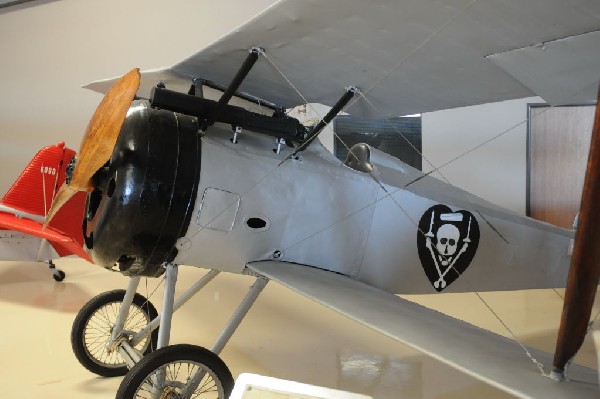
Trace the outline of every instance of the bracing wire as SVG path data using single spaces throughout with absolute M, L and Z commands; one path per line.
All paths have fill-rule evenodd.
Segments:
M 389 191 L 372 173 L 371 175 L 377 184 L 382 188 L 385 193 L 382 197 L 335 222 L 329 225 L 319 229 L 302 240 L 291 245 L 292 247 L 328 229 L 337 224 L 342 220 L 355 214 L 363 210 L 388 197 L 390 197 L 398 207 L 418 229 L 418 223 L 410 218 L 409 214 L 398 202 L 394 197 L 394 194 L 433 173 L 439 173 L 446 182 L 449 183 L 448 179 L 439 170 L 445 167 L 463 157 L 487 145 L 507 133 L 526 123 L 527 119 L 503 131 L 439 166 L 435 167 L 427 158 L 423 157 L 426 161 L 433 169 L 407 184 L 403 187 Z M 465 11 L 474 4 L 478 0 L 473 0 L 445 23 L 417 47 L 402 59 L 391 69 L 387 73 L 382 74 L 380 78 L 364 91 L 360 92 L 360 97 L 350 102 L 346 108 L 350 107 L 360 98 L 365 98 L 372 107 L 373 105 L 366 96 L 373 88 L 379 84 L 402 65 L 414 54 L 422 48 L 430 41 L 439 34 Z M 536 360 L 522 343 L 518 340 L 513 332 L 477 291 L 475 293 L 477 296 L 524 350 L 527 355 L 537 366 L 544 375 L 543 365 Z M 322 119 L 318 112 L 306 99 L 306 98 L 268 55 L 261 53 L 301 98 L 304 102 L 305 106 L 308 106 Z M 268 177 L 278 169 L 283 164 L 279 164 L 271 170 L 254 184 L 251 188 L 241 195 L 242 198 L 247 195 L 264 181 Z M 353 156 L 355 156 L 345 142 L 334 132 L 334 134 Z M 228 207 L 212 219 L 213 220 L 219 217 Z M 206 226 L 202 226 L 195 234 L 198 234 Z M 505 242 L 507 240 L 498 232 Z M 485 217 L 484 220 L 490 224 Z M 400 133 L 402 137 L 406 138 Z
M 458 155 L 440 166 L 436 167 L 429 160 L 425 158 L 427 163 L 433 168 L 431 171 L 408 183 L 402 188 L 406 188 L 432 173 L 438 172 L 447 183 L 450 184 L 448 180 L 440 171 L 443 167 L 447 166 L 487 145 L 524 124 L 529 120 L 526 119 L 506 129 L 477 145 Z M 544 370 L 544 365 L 536 359 L 528 349 L 518 338 L 512 330 L 482 296 L 479 292 L 475 291 L 477 297 L 492 314 L 515 341 L 523 350 L 526 355 L 535 365 L 540 371 L 542 375 L 547 375 Z M 393 195 L 401 189 L 390 191 L 371 173 L 372 177 L 383 190 L 386 194 L 373 203 L 363 207 L 343 218 L 344 219 L 353 215 L 381 200 L 385 198 L 390 197 L 399 209 L 405 214 L 412 224 L 416 226 L 420 233 L 424 234 L 419 228 L 417 222 L 413 220 L 405 209 L 398 202 Z M 296 242 L 286 248 L 288 249 L 301 243 L 336 225 L 340 220 L 316 231 L 303 239 Z M 496 232 L 501 239 L 508 244 L 508 240 L 492 225 L 490 221 L 479 212 L 477 212 L 484 220 L 492 230 Z M 356 156 L 340 136 L 333 132 L 334 135 L 351 154 L 356 157 Z M 376 108 L 372 102 L 365 96 L 365 92 L 359 92 L 361 98 L 365 99 L 372 107 Z M 290 82 L 280 69 L 269 59 L 273 65 L 284 77 L 286 81 Z M 298 94 L 301 98 L 306 99 L 293 84 L 292 87 Z M 471 285 L 468 278 L 465 278 L 467 284 Z M 596 317 L 600 317 L 600 310 Z M 547 109 L 540 113 L 548 112 Z M 352 105 L 352 101 L 348 106 Z M 402 137 L 406 138 L 400 133 Z
M 167 277 L 163 275 L 159 281 L 157 283 L 152 291 L 153 292 L 147 293 L 149 292 L 148 283 L 148 279 L 149 278 L 145 277 L 145 296 L 146 300 L 143 305 L 144 306 L 149 306 L 146 304 L 150 303 L 150 300 L 159 287 L 165 282 L 166 278 Z M 152 340 L 151 338 L 149 341 L 151 346 L 153 345 Z M 157 348 L 151 347 L 152 350 L 155 350 Z
M 395 131 L 395 132 L 399 134 L 404 141 L 418 154 L 422 157 L 429 166 L 436 171 L 439 175 L 446 183 L 451 184 L 449 180 L 442 174 L 440 168 L 436 168 L 432 162 L 404 135 L 391 121 L 391 120 L 387 118 L 383 120 Z M 377 107 L 369 99 L 365 94 L 366 93 L 358 92 L 361 96 L 368 105 L 375 110 L 378 111 Z
M 284 251 L 296 246 L 305 241 L 336 225 L 345 219 L 367 208 L 384 199 L 389 197 L 407 218 L 417 229 L 420 234 L 426 235 L 420 228 L 417 221 L 413 220 L 411 216 L 397 200 L 393 195 L 409 185 L 414 183 L 415 181 L 410 182 L 403 187 L 390 191 L 372 172 L 370 175 L 373 179 L 386 194 L 371 204 L 364 206 L 359 209 L 332 223 L 325 227 L 320 229 L 300 240 L 284 248 Z M 483 298 L 480 293 L 475 291 L 477 297 L 499 322 L 503 327 L 522 349 L 528 358 L 533 362 L 543 375 L 547 375 L 544 371 L 544 365 L 536 359 L 522 342 L 518 339 L 516 335 L 502 319 Z M 342 138 L 334 132 L 335 136 L 349 152 L 352 156 L 356 156 Z M 504 241 L 508 243 L 506 239 L 492 226 L 488 220 L 483 218 L 490 226 Z M 468 279 L 463 277 L 469 286 L 473 286 Z M 468 151 L 469 153 L 484 145 L 480 145 L 475 148 Z M 276 65 L 272 65 L 281 73 L 284 74 Z M 440 169 L 431 165 L 434 169 L 431 173 Z M 304 99 L 305 97 L 298 91 L 299 96 Z M 296 91 L 299 90 L 292 84 L 292 88 Z M 459 272 L 453 266 L 454 272 Z M 289 82 L 289 80 L 286 76 L 285 80 Z M 364 92 L 360 95 L 364 98 Z M 485 143 L 488 143 L 492 140 L 489 140 Z M 448 184 L 448 180 L 444 178 Z M 455 158 L 459 159 L 461 156 Z M 372 106 L 374 105 L 369 101 Z
M 386 72 L 380 75 L 380 78 L 375 81 L 372 85 L 362 91 L 366 95 L 373 89 L 408 61 L 414 54 L 418 52 L 432 40 L 436 37 L 455 21 L 479 0 L 472 0 L 453 15 L 435 31 L 410 52 L 409 52 L 402 58 L 390 69 Z M 355 100 L 349 104 L 349 108 L 356 100 Z

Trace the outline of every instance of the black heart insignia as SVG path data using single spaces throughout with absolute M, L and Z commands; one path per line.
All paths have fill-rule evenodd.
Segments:
M 473 214 L 464 210 L 454 211 L 446 205 L 440 204 L 431 207 L 423 214 L 419 222 L 419 229 L 417 233 L 417 244 L 419 257 L 423 268 L 434 288 L 439 292 L 446 288 L 459 277 L 467 269 L 476 253 L 480 236 L 478 223 Z

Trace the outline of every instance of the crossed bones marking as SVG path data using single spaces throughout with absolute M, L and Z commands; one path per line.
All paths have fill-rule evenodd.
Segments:
M 426 246 L 430 252 L 439 277 L 433 284 L 435 289 L 439 288 L 443 289 L 448 285 L 444 278 L 449 271 L 449 270 L 453 269 L 455 264 L 460 257 L 467 249 L 470 242 L 470 230 L 472 217 L 469 215 L 469 219 L 467 235 L 463 240 L 463 245 L 459 251 L 450 262 L 443 260 L 443 254 L 440 254 L 437 247 L 436 250 L 440 256 L 440 260 L 442 264 L 446 263 L 447 265 L 443 272 L 442 272 L 432 245 L 432 239 L 434 236 L 432 230 L 435 217 L 435 211 L 432 211 L 429 230 L 425 235 L 426 239 Z M 442 220 L 443 215 L 439 215 Z M 462 222 L 462 214 L 460 219 Z

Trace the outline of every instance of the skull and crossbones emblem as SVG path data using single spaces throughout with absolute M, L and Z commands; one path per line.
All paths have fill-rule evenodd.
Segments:
M 420 258 L 427 275 L 435 289 L 439 291 L 445 288 L 459 276 L 466 269 L 474 255 L 478 245 L 479 235 L 479 230 L 476 219 L 470 212 L 464 211 L 453 212 L 450 208 L 444 205 L 436 205 L 425 212 L 420 222 L 419 253 Z
M 460 232 L 457 227 L 450 223 L 446 223 L 439 228 L 435 236 L 437 242 L 435 246 L 439 260 L 442 266 L 447 266 L 456 252 L 459 239 L 460 239 Z M 433 211 L 432 216 L 433 217 L 435 212 Z

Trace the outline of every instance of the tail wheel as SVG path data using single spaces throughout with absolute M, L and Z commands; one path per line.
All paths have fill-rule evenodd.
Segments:
M 125 361 L 116 350 L 109 352 L 108 346 L 121 304 L 125 295 L 125 290 L 114 290 L 98 295 L 85 304 L 76 317 L 73 324 L 71 334 L 71 341 L 73 352 L 80 363 L 88 370 L 98 375 L 108 377 L 125 375 L 128 371 Z M 154 306 L 143 296 L 136 293 L 124 326 L 124 333 L 136 333 L 146 326 L 152 319 L 156 318 L 158 314 Z M 158 327 L 147 337 L 134 347 L 142 353 L 146 354 L 155 349 L 158 337 Z
M 66 275 L 62 270 L 58 270 L 57 268 L 56 272 L 53 272 L 53 279 L 58 282 L 59 282 L 63 281 Z
M 50 260 L 48 263 L 49 268 L 52 272 L 53 278 L 55 281 L 59 282 L 63 281 L 66 275 L 65 274 L 62 270 L 56 268 L 55 264 Z
M 188 397 L 196 397 L 220 399 L 225 399 L 230 396 L 234 383 L 231 373 L 225 364 L 216 354 L 202 347 L 184 344 L 164 347 L 146 356 L 132 368 L 122 381 L 116 395 L 116 399 L 145 398 L 180 398 L 181 394 L 189 389 L 188 385 L 193 377 L 199 372 L 203 374 L 200 382 L 192 393 L 187 391 Z

